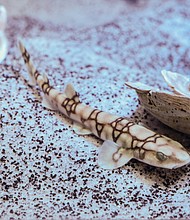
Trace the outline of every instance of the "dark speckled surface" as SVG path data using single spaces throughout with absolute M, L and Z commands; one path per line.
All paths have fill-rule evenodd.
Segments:
M 29 79 L 16 44 L 18 38 L 22 38 L 31 55 L 34 62 L 41 72 L 46 72 L 53 84 L 63 90 L 68 82 L 72 82 L 80 94 L 82 101 L 100 109 L 131 118 L 131 120 L 143 123 L 155 130 L 171 137 L 183 144 L 189 150 L 190 138 L 167 127 L 148 114 L 139 103 L 135 92 L 124 86 L 125 81 L 139 81 L 161 88 L 166 88 L 166 84 L 161 76 L 160 71 L 166 69 L 188 75 L 190 71 L 190 51 L 189 47 L 190 25 L 190 0 L 142 1 L 99 1 L 95 4 L 88 0 L 87 6 L 84 0 L 78 1 L 78 5 L 68 5 L 62 1 L 56 1 L 52 14 L 47 17 L 47 9 L 52 7 L 49 0 L 46 6 L 36 1 L 22 1 L 14 7 L 10 1 L 2 1 L 7 8 L 9 13 L 8 25 L 6 31 L 9 43 L 9 54 L 0 66 L 0 106 L 1 110 L 0 127 L 1 142 L 0 155 L 0 219 L 77 219 L 190 219 L 190 213 L 190 168 L 187 166 L 173 171 L 152 167 L 134 160 L 131 161 L 122 168 L 111 171 L 99 168 L 97 164 L 98 147 L 103 142 L 93 136 L 80 137 L 73 132 L 71 121 L 58 113 L 47 110 L 41 106 L 40 90 L 29 87 L 22 77 Z M 56 10 L 60 13 L 64 3 L 64 14 L 59 20 L 55 15 Z M 94 11 L 97 20 L 93 15 Z

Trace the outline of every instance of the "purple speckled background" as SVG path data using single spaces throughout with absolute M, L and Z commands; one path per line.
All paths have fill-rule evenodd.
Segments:
M 22 78 L 29 78 L 17 47 L 17 39 L 21 38 L 30 52 L 34 62 L 41 72 L 46 72 L 54 86 L 58 86 L 62 91 L 68 82 L 72 83 L 80 94 L 82 101 L 100 109 L 123 116 L 129 117 L 134 121 L 143 123 L 155 130 L 180 142 L 189 150 L 190 137 L 173 130 L 162 124 L 150 115 L 139 105 L 136 93 L 125 86 L 125 81 L 140 81 L 159 88 L 168 87 L 161 76 L 160 71 L 166 69 L 188 75 L 190 71 L 190 0 L 140 1 L 110 1 L 106 0 L 88 1 L 83 0 L 77 1 L 48 1 L 43 5 L 45 1 L 23 0 L 14 3 L 10 0 L 2 0 L 1 4 L 6 6 L 9 14 L 6 32 L 9 43 L 9 51 L 7 57 L 0 66 L 0 139 L 0 219 L 66 219 L 149 219 L 190 219 L 190 166 L 171 171 L 153 167 L 133 160 L 121 168 L 112 171 L 100 169 L 97 164 L 98 147 L 103 142 L 92 135 L 83 137 L 79 136 L 73 132 L 70 120 L 58 113 L 49 111 L 42 107 L 41 103 L 40 90 L 30 88 Z

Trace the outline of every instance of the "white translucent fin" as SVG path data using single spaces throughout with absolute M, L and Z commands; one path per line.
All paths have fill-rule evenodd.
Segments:
M 117 144 L 112 141 L 108 140 L 107 139 L 99 149 L 99 152 L 98 163 L 101 168 L 108 169 L 117 169 L 115 168 L 121 167 L 127 163 L 132 159 L 132 155 L 127 152 L 128 151 L 123 148 L 120 148 Z
M 31 86 L 35 86 L 36 85 L 36 81 L 32 75 L 30 73 L 29 75 L 29 83 Z
M 139 92 L 148 92 L 152 90 L 152 87 L 149 86 L 139 82 L 134 83 L 130 82 L 127 82 L 124 84 L 131 88 L 137 90 Z
M 93 133 L 88 129 L 83 126 L 81 126 L 83 125 L 77 122 L 73 122 L 73 129 L 75 132 L 76 133 L 79 135 L 88 135 Z
M 79 101 L 79 97 L 77 92 L 75 90 L 72 84 L 68 84 L 65 89 L 65 91 L 64 91 L 67 97 L 73 99 L 71 98 L 75 97 L 74 100 L 74 101 L 78 102 L 76 101 Z
M 52 110 L 57 110 L 48 99 L 45 95 L 43 95 L 42 104 L 45 108 Z
M 164 70 L 161 71 L 161 72 L 165 80 L 171 88 L 179 94 L 189 97 L 190 97 L 190 78 L 187 77 L 178 73 Z
M 44 82 L 48 82 L 49 81 L 47 76 L 44 72 L 43 75 Z

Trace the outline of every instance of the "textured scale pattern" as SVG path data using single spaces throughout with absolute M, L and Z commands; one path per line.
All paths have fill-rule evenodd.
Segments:
M 45 96 L 43 102 L 47 108 L 58 110 L 74 121 L 81 124 L 77 126 L 81 127 L 80 131 L 84 130 L 88 130 L 105 141 L 99 153 L 99 163 L 104 168 L 112 169 L 120 167 L 127 163 L 130 159 L 134 158 L 149 164 L 152 165 L 165 168 L 178 168 L 190 162 L 190 156 L 186 150 L 182 145 L 168 138 L 158 134 L 144 127 L 129 121 L 125 118 L 116 116 L 91 107 L 80 102 L 78 93 L 74 89 L 72 85 L 68 84 L 64 93 L 61 93 L 51 86 L 49 80 L 45 74 L 41 75 L 32 64 L 30 57 L 26 49 L 20 41 L 19 46 L 25 63 L 28 69 L 31 79 L 34 78 L 41 88 Z

